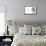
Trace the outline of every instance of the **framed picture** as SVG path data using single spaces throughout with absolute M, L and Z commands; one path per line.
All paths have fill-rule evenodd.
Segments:
M 28 14 L 26 15 L 30 14 L 29 15 L 33 14 L 37 14 L 37 10 L 36 6 L 29 7 L 25 6 L 24 9 L 24 14 Z

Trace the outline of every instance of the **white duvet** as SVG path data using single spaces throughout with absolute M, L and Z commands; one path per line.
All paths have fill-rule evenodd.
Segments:
M 34 35 L 26 35 L 16 34 L 14 37 L 13 41 L 11 45 L 12 46 L 46 46 L 46 36 Z

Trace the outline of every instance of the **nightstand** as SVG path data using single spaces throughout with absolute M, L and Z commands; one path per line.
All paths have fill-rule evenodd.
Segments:
M 11 46 L 12 42 L 10 41 L 3 41 L 3 46 Z
M 3 36 L 2 39 L 2 45 L 0 46 L 11 46 L 11 45 L 13 41 L 13 37 L 11 36 Z

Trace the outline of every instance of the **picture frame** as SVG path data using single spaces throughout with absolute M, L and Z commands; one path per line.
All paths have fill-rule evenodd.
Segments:
M 36 6 L 24 6 L 24 14 L 27 15 L 36 15 L 37 14 L 37 10 Z

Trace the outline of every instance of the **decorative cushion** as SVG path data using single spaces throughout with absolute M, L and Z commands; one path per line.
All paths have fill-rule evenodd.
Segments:
M 25 30 L 28 30 L 26 31 L 30 34 L 32 34 L 32 25 L 28 25 L 24 24 Z
M 19 28 L 14 26 L 9 26 L 9 35 L 14 35 L 19 32 Z
M 30 28 L 20 27 L 19 28 L 19 33 L 22 34 L 30 35 L 31 33 L 31 29 Z
M 42 31 L 43 35 L 46 35 L 46 25 L 43 25 L 42 27 Z
M 44 28 L 44 32 L 46 33 L 46 25 L 43 25 L 42 28 Z
M 32 27 L 32 35 L 36 34 L 36 27 Z
M 29 35 L 33 34 L 32 33 L 32 32 L 31 28 L 27 28 L 25 27 L 24 26 L 25 30 L 24 34 Z
M 41 34 L 41 28 L 38 26 L 34 27 L 32 27 L 32 35 L 37 35 Z
M 24 27 L 19 27 L 19 32 L 20 34 L 24 34 L 24 30 L 25 32 Z
M 24 27 L 32 29 L 32 25 L 28 25 L 24 24 Z

